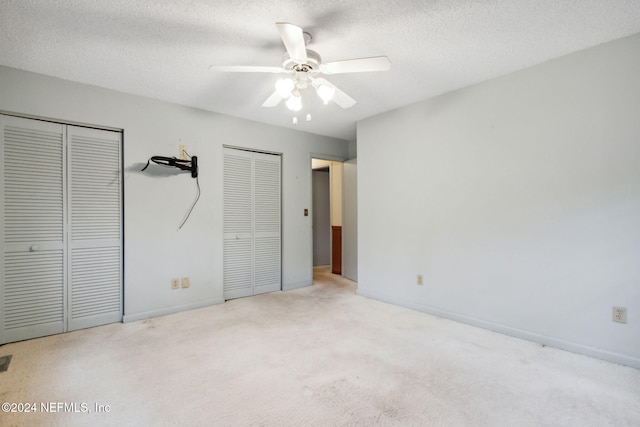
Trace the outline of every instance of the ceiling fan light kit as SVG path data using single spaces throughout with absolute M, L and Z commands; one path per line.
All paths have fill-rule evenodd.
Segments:
M 325 105 L 332 99 L 336 89 L 325 84 L 319 84 L 316 88 L 317 93 L 320 98 L 321 98 Z
M 302 109 L 302 99 L 298 91 L 296 90 L 297 93 L 292 93 L 289 97 L 286 102 L 286 106 L 292 111 L 298 111 Z
M 308 76 L 305 75 L 301 76 L 297 76 L 296 80 L 289 78 L 278 79 L 275 84 L 275 93 L 282 99 L 287 99 L 286 106 L 293 111 L 299 111 L 302 106 L 302 102 L 300 96 L 300 91 L 306 89 L 308 86 L 307 80 Z M 335 87 L 332 87 L 316 79 L 311 81 L 313 86 L 316 90 L 316 92 L 325 105 L 330 101 L 331 101 L 335 92 Z M 270 101 L 265 104 L 272 104 L 272 102 Z M 297 98 L 292 101 L 292 98 Z M 263 105 L 264 106 L 272 106 L 270 105 Z
M 286 50 L 281 67 L 241 66 L 210 66 L 211 71 L 226 72 L 243 72 L 286 73 L 292 77 L 278 79 L 275 83 L 275 90 L 261 106 L 266 107 L 276 107 L 282 100 L 286 100 L 285 105 L 291 111 L 300 111 L 303 107 L 301 91 L 313 86 L 318 96 L 326 106 L 331 100 L 344 109 L 352 107 L 357 102 L 344 92 L 322 77 L 318 77 L 319 74 L 333 74 L 378 71 L 386 71 L 390 69 L 390 62 L 386 56 L 353 59 L 324 63 L 318 53 L 305 47 L 311 40 L 311 35 L 303 31 L 300 27 L 287 23 L 280 22 L 276 24 Z M 306 121 L 311 121 L 311 114 L 306 114 Z M 297 124 L 297 117 L 293 117 L 293 125 Z
M 293 79 L 287 78 L 282 79 L 278 79 L 275 84 L 275 88 L 278 95 L 282 98 L 288 98 L 291 94 L 295 86 Z

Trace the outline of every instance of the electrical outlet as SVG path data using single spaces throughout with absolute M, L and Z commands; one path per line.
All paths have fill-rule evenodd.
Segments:
M 418 274 L 417 277 L 417 285 L 423 285 L 423 276 L 422 274 Z
M 173 289 L 178 289 L 179 287 L 179 279 L 177 278 L 173 278 L 171 281 L 172 290 Z
M 186 160 L 187 160 L 187 156 L 186 145 L 179 145 L 179 159 Z
M 627 323 L 627 309 L 626 307 L 622 307 L 614 306 L 612 309 L 612 319 L 614 322 L 623 323 Z
M 182 288 L 188 288 L 190 286 L 189 277 L 183 277 L 181 280 L 181 284 Z

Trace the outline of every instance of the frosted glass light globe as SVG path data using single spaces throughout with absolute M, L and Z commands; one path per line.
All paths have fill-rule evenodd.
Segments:
M 300 96 L 298 95 L 292 94 L 286 102 L 286 105 L 290 110 L 295 111 L 299 111 L 302 107 L 302 101 Z
M 335 88 L 329 86 L 324 84 L 321 84 L 321 85 L 317 87 L 317 93 L 322 100 L 323 100 L 324 104 L 326 104 L 332 99 L 335 92 Z
M 280 79 L 276 81 L 275 85 L 275 89 L 279 96 L 284 99 L 290 97 L 295 85 L 293 80 L 289 78 L 283 78 L 285 79 Z

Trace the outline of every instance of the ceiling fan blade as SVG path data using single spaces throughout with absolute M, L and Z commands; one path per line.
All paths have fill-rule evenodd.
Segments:
M 334 89 L 334 93 L 331 100 L 337 104 L 344 109 L 349 108 L 356 104 L 356 101 L 344 92 L 327 80 L 323 78 L 315 78 L 313 84 L 317 87 L 321 85 L 326 85 Z
M 321 65 L 320 69 L 321 73 L 330 74 L 361 72 L 386 71 L 390 69 L 391 64 L 389 60 L 386 56 L 379 56 L 377 57 L 362 58 L 325 63 Z
M 280 67 L 258 66 L 219 66 L 213 65 L 209 67 L 209 70 L 216 72 L 246 72 L 269 73 L 282 73 L 286 71 Z
M 336 88 L 332 100 L 342 108 L 345 109 L 349 108 L 356 104 L 356 101 L 344 92 L 338 88 Z
M 277 91 L 274 91 L 270 96 L 262 105 L 264 107 L 274 107 L 278 105 L 283 98 L 279 95 Z
M 298 64 L 305 64 L 307 61 L 306 47 L 302 28 L 299 27 L 292 24 L 278 22 L 276 25 L 280 33 L 280 35 L 287 51 L 291 59 Z

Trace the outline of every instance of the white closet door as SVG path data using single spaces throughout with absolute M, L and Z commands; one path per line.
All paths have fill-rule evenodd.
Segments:
M 68 126 L 67 130 L 69 174 L 68 178 L 69 198 L 69 289 L 68 330 L 72 330 L 121 321 L 122 317 L 122 279 L 121 226 L 122 222 L 121 189 L 121 136 L 119 132 Z
M 280 168 L 281 156 L 254 153 L 254 160 L 254 294 L 257 294 L 281 290 L 281 199 L 280 195 L 281 189 L 281 184 L 280 180 L 281 174 Z
M 122 254 L 121 133 L 0 115 L 0 122 L 2 159 L 0 163 L 0 236 L 3 242 L 0 263 L 0 343 L 11 342 L 119 321 L 122 317 Z
M 281 290 L 281 205 L 280 156 L 225 148 L 224 155 L 224 299 L 230 299 Z
M 252 165 L 253 153 L 245 151 L 224 148 L 224 265 L 223 269 L 224 281 L 223 287 L 225 300 L 253 295 L 253 278 L 252 255 L 253 251 L 252 224 L 253 196 L 252 184 L 253 178 Z
M 65 291 L 65 256 L 64 245 L 65 223 L 65 203 L 63 190 L 65 186 L 64 139 L 63 125 L 0 115 L 0 126 L 2 134 L 2 160 L 0 164 L 3 185 L 0 191 L 0 210 L 2 217 L 0 231 L 3 241 L 2 258 L 0 262 L 0 291 L 2 298 L 0 309 L 2 324 L 0 331 L 0 343 L 16 341 L 63 332 L 65 325 L 64 311 Z

